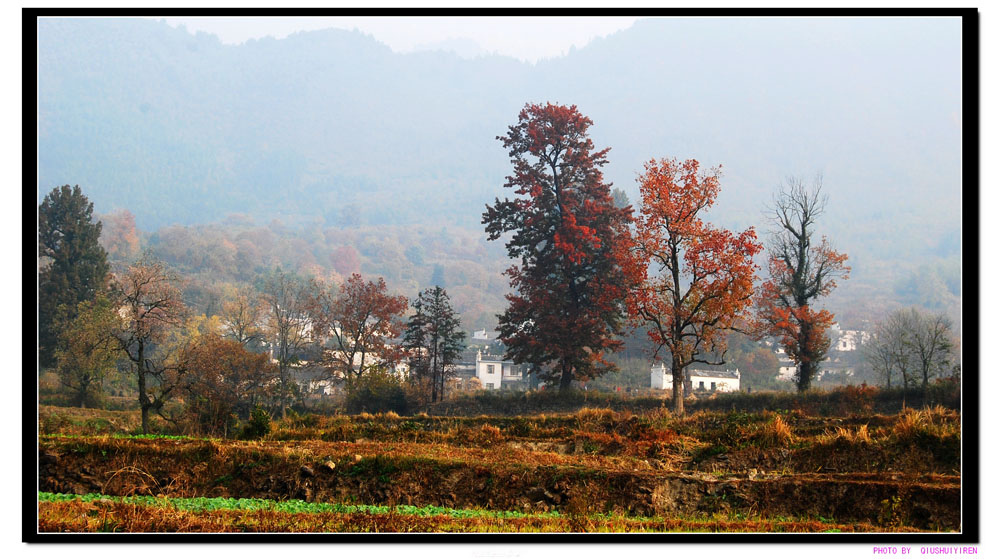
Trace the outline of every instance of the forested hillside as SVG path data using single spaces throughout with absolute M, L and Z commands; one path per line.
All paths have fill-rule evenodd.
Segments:
M 596 123 L 591 133 L 598 147 L 611 146 L 606 176 L 635 200 L 637 173 L 652 156 L 695 157 L 707 165 L 723 164 L 723 188 L 711 218 L 724 227 L 767 229 L 763 212 L 776 185 L 789 173 L 809 177 L 821 171 L 831 203 L 818 229 L 851 258 L 852 276 L 830 300 L 831 309 L 861 319 L 878 305 L 913 304 L 957 314 L 961 299 L 961 90 L 959 25 L 919 19 L 885 21 L 681 19 L 648 20 L 561 57 L 532 65 L 497 55 L 465 59 L 443 52 L 397 53 L 363 33 L 337 30 L 298 33 L 282 40 L 264 39 L 233 46 L 152 20 L 42 19 L 38 26 L 38 201 L 56 185 L 79 184 L 101 214 L 130 210 L 147 244 L 187 274 L 211 276 L 217 281 L 244 281 L 259 266 L 280 265 L 341 275 L 345 257 L 366 274 L 379 274 L 410 297 L 427 284 L 439 264 L 460 309 L 477 323 L 503 308 L 503 248 L 486 242 L 480 221 L 484 206 L 498 196 L 511 165 L 497 138 L 527 101 L 575 104 Z

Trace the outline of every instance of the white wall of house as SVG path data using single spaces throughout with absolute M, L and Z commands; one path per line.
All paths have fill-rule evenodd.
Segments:
M 853 377 L 854 373 L 853 369 L 849 367 L 824 367 L 819 370 L 817 374 L 817 379 L 821 378 L 826 375 L 831 374 L 842 374 L 849 377 Z
M 672 375 L 662 362 L 658 367 L 655 366 L 651 368 L 651 388 L 656 389 L 672 389 Z
M 720 376 L 714 376 L 707 374 L 692 375 L 692 386 L 693 390 L 703 390 L 725 392 L 739 391 L 740 379 Z
M 482 384 L 483 388 L 497 390 L 501 388 L 503 380 L 503 361 L 498 359 L 483 358 L 481 352 L 477 352 L 476 367 L 476 376 Z
M 702 390 L 726 392 L 738 391 L 740 387 L 739 372 L 737 368 L 735 378 L 727 376 L 716 376 L 710 371 L 693 370 L 689 372 L 693 390 Z M 673 379 L 669 369 L 662 363 L 651 368 L 651 387 L 655 389 L 673 389 Z
M 483 388 L 498 390 L 506 383 L 521 381 L 523 377 L 521 370 L 511 361 L 503 361 L 501 358 L 490 356 L 483 357 L 482 352 L 477 351 L 476 364 L 476 376 L 482 384 Z

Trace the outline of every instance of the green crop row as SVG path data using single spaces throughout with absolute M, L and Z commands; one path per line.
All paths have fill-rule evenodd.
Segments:
M 240 499 L 217 497 L 174 498 L 145 496 L 111 496 L 93 493 L 82 495 L 40 492 L 37 499 L 41 502 L 54 502 L 80 500 L 84 502 L 107 501 L 114 501 L 147 506 L 169 506 L 179 510 L 197 512 L 220 510 L 269 510 L 288 513 L 338 513 L 393 514 L 420 516 L 446 516 L 454 518 L 558 518 L 561 514 L 554 512 L 529 514 L 517 511 L 493 511 L 478 509 L 455 509 L 430 505 L 423 506 L 399 505 L 392 506 L 376 505 L 350 505 L 334 503 L 317 503 L 298 500 L 276 501 L 267 499 L 245 498 Z

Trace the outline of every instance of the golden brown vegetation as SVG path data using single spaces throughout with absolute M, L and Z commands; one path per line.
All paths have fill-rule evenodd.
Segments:
M 760 413 L 699 411 L 680 418 L 662 409 L 639 413 L 587 407 L 571 413 L 518 416 L 439 417 L 430 415 L 362 414 L 351 416 L 292 416 L 276 424 L 269 435 L 258 441 L 122 437 L 118 412 L 82 412 L 60 408 L 40 410 L 40 426 L 60 434 L 41 436 L 42 491 L 188 497 L 252 497 L 268 499 L 466 507 L 527 512 L 560 511 L 559 520 L 520 521 L 495 528 L 490 522 L 468 524 L 455 519 L 407 522 L 357 516 L 306 520 L 280 517 L 290 530 L 353 529 L 475 530 L 578 531 L 688 530 L 763 531 L 830 529 L 829 522 L 813 527 L 806 521 L 785 526 L 774 518 L 836 518 L 839 531 L 879 529 L 958 529 L 960 418 L 957 412 L 939 406 L 892 415 L 864 414 L 835 418 L 811 416 L 796 410 Z M 173 524 L 152 524 L 167 530 L 214 526 L 206 515 L 180 515 Z M 132 520 L 123 516 L 118 526 L 143 527 L 158 513 L 146 511 Z M 62 519 L 55 526 L 92 530 L 93 518 L 81 524 Z M 266 515 L 245 525 L 247 530 L 271 529 Z M 656 524 L 643 524 L 639 516 L 657 516 Z

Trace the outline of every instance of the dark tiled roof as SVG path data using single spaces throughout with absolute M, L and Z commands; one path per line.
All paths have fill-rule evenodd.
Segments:
M 715 371 L 691 369 L 688 374 L 693 378 L 698 377 L 732 378 L 733 379 L 739 378 L 737 371 Z

